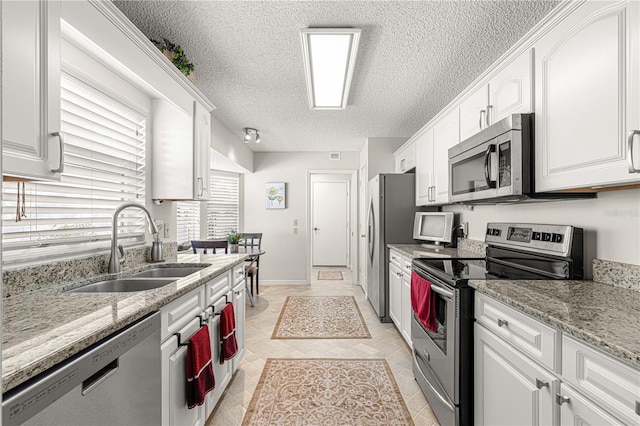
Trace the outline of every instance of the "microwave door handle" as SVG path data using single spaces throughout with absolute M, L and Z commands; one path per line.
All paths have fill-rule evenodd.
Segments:
M 484 164 L 484 175 L 488 188 L 495 188 L 495 182 L 491 180 L 490 171 L 490 161 L 491 153 L 496 151 L 496 146 L 492 144 L 488 146 L 488 147 L 485 153 Z

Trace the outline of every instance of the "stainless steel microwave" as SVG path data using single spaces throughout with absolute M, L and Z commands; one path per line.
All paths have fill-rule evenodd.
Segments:
M 471 137 L 449 149 L 449 191 L 450 201 L 474 204 L 489 204 L 506 203 L 542 199 L 592 198 L 596 195 L 592 193 L 535 193 L 534 138 L 534 114 L 513 114 L 490 126 Z

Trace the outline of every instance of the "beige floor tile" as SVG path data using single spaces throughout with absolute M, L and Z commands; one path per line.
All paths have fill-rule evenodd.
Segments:
M 261 293 L 255 297 L 255 307 L 247 306 L 246 329 L 246 347 L 245 356 L 217 407 L 207 421 L 206 426 L 240 425 L 255 390 L 267 358 L 383 358 L 387 360 L 416 426 L 427 426 L 439 424 L 413 377 L 410 350 L 393 324 L 380 323 L 360 287 L 352 284 L 352 275 L 349 270 L 337 268 L 317 268 L 312 271 L 311 284 L 307 286 L 267 285 L 260 286 Z M 329 296 L 332 295 L 354 296 L 371 335 L 371 339 L 270 339 L 282 307 L 287 296 Z M 329 281 L 317 280 L 317 270 L 340 270 L 345 278 L 341 281 Z

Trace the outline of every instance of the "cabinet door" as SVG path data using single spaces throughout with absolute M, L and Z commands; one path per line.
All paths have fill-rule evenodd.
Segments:
M 59 180 L 60 173 L 53 170 L 58 169 L 63 160 L 62 141 L 58 135 L 60 126 L 60 1 L 12 1 L 2 2 L 2 62 L 4 66 L 2 72 L 2 126 L 3 170 L 4 174 L 36 179 Z
M 487 110 L 487 122 L 492 124 L 514 113 L 528 113 L 533 111 L 532 99 L 533 83 L 532 75 L 533 73 L 533 48 L 523 53 L 489 81 L 489 100 L 490 104 Z
M 238 366 L 242 360 L 245 352 L 245 334 L 246 320 L 245 316 L 246 312 L 245 297 L 245 285 L 243 280 L 242 282 L 234 287 L 232 293 L 232 297 L 236 319 L 236 336 L 238 347 L 238 352 L 233 361 L 233 371 L 237 370 Z
M 177 338 L 173 336 L 162 345 L 162 370 L 163 419 L 162 424 L 169 425 L 179 425 L 192 426 L 204 424 L 204 407 L 200 406 L 188 410 L 186 392 L 186 386 L 187 346 L 178 346 Z M 184 342 L 197 331 L 200 327 L 199 319 L 196 318 L 181 330 L 181 338 Z
M 574 425 L 622 425 L 623 423 L 564 383 L 562 383 L 561 388 L 560 399 L 556 402 L 561 402 L 560 411 L 560 424 L 569 426 Z
M 469 95 L 465 99 L 460 105 L 459 109 L 460 117 L 460 140 L 464 140 L 487 127 L 488 122 L 487 113 L 487 109 L 489 104 L 488 93 L 488 87 L 484 84 L 482 87 Z
M 416 160 L 416 171 L 415 175 L 416 181 L 416 206 L 423 206 L 429 204 L 431 198 L 433 182 L 433 129 L 427 129 L 422 135 L 415 140 Z
M 402 322 L 401 332 L 406 342 L 412 347 L 411 330 L 412 309 L 411 302 L 411 282 L 410 275 L 403 272 L 401 282 L 401 324 Z
M 404 147 L 401 151 L 394 153 L 395 163 L 395 173 L 404 173 L 414 168 L 415 166 L 415 146 L 412 142 L 410 145 Z
M 197 102 L 194 101 L 194 195 L 194 200 L 208 200 L 210 195 L 209 183 L 210 167 L 210 143 L 211 139 L 210 114 L 206 109 Z
M 389 315 L 396 326 L 402 332 L 401 312 L 402 308 L 401 304 L 402 302 L 401 297 L 402 273 L 396 265 L 390 262 L 389 265 Z
M 459 112 L 456 108 L 434 126 L 434 160 L 433 164 L 434 172 L 434 192 L 435 204 L 447 204 L 449 200 L 449 178 L 448 155 L 448 149 L 460 142 L 459 133 Z
M 557 424 L 557 409 L 553 399 L 559 388 L 559 380 L 506 343 L 482 326 L 475 324 L 474 390 L 474 425 L 546 425 Z
M 579 7 L 539 40 L 535 47 L 536 175 L 536 191 L 553 190 L 640 182 L 640 173 L 629 173 L 628 156 L 628 131 L 640 129 L 640 68 L 640 18 L 639 13 L 640 5 L 637 1 L 605 2 L 583 2 Z M 635 151 L 640 150 L 640 137 L 636 136 Z
M 220 313 L 226 304 L 227 298 L 223 297 L 212 304 L 213 312 L 210 308 L 209 325 L 212 359 L 212 363 L 215 380 L 215 388 L 207 395 L 205 415 L 207 419 L 215 407 L 230 380 L 232 376 L 232 363 L 228 362 L 220 364 L 221 345 L 220 326 L 220 316 L 214 314 Z

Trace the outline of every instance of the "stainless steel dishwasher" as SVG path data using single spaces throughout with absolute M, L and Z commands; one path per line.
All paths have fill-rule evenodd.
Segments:
M 154 313 L 132 324 L 5 394 L 2 403 L 2 424 L 6 426 L 23 424 L 34 425 L 161 425 L 161 394 L 160 313 Z

